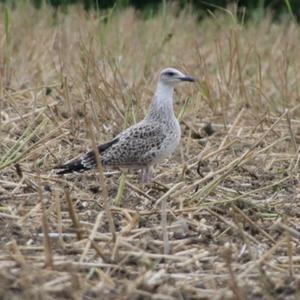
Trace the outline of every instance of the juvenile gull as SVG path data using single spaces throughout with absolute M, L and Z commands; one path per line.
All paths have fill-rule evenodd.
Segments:
M 142 168 L 142 182 L 145 183 L 151 179 L 151 167 L 171 155 L 175 150 L 180 140 L 181 132 L 179 123 L 174 113 L 173 106 L 173 98 L 174 88 L 176 84 L 183 81 L 194 82 L 194 79 L 173 68 L 167 68 L 161 71 L 155 94 L 147 114 L 142 121 L 128 128 L 107 143 L 97 146 L 104 166 L 113 166 L 131 168 Z M 60 169 L 56 174 L 63 174 L 75 172 L 81 172 L 96 168 L 96 159 L 94 151 L 89 151 L 81 156 L 79 159 L 74 159 L 66 163 L 56 167 L 56 169 Z

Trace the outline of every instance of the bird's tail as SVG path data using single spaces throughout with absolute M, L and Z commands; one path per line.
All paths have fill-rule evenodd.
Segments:
M 74 159 L 64 164 L 54 167 L 54 169 L 58 169 L 57 174 L 60 175 L 76 172 L 83 172 L 87 170 L 95 169 L 97 165 L 96 158 L 94 151 L 89 151 L 78 159 Z M 114 144 L 118 142 L 119 140 L 120 139 L 116 138 L 111 141 L 102 145 L 98 146 L 98 149 L 99 153 L 102 153 L 109 148 Z M 102 163 L 104 163 L 103 160 Z
M 76 172 L 83 172 L 92 168 L 90 168 L 84 165 L 82 159 L 76 159 L 64 164 L 56 166 L 53 168 L 58 170 L 56 174 L 61 175 Z

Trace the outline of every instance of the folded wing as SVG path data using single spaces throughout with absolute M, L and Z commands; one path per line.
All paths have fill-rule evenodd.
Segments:
M 154 159 L 161 149 L 166 136 L 163 131 L 160 124 L 153 123 L 151 124 L 139 123 L 129 128 L 120 134 L 113 140 L 105 144 L 98 146 L 98 150 L 101 155 L 102 163 L 104 165 L 131 167 L 146 166 Z M 89 151 L 78 159 L 76 159 L 62 165 L 55 167 L 55 169 L 59 169 L 58 174 L 63 174 L 75 172 L 81 172 L 96 168 L 96 157 L 94 151 Z

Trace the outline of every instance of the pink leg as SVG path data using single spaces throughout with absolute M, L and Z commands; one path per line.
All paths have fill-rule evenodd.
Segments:
M 153 174 L 152 170 L 150 166 L 146 166 L 148 167 L 143 168 L 141 173 L 141 177 L 142 185 L 144 185 L 150 183 L 151 180 L 153 176 Z

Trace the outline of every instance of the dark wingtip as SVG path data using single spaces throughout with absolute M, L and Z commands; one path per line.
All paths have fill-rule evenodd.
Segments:
M 67 163 L 53 167 L 53 169 L 59 170 L 55 173 L 58 175 L 62 175 L 75 172 L 82 172 L 88 170 L 89 170 L 96 164 L 96 160 L 95 156 L 94 151 L 89 151 L 83 156 L 83 160 L 79 159 L 73 160 Z M 109 142 L 98 146 L 98 150 L 100 154 L 103 152 L 113 145 L 119 141 L 119 138 L 115 138 Z M 93 162 L 91 163 L 83 165 L 82 160 Z
M 72 171 L 67 168 L 66 166 L 62 165 L 57 165 L 59 166 L 54 166 L 53 169 L 56 170 L 56 174 L 59 175 L 64 175 L 64 174 L 72 172 Z
M 63 175 L 69 173 L 73 172 L 72 171 L 65 169 L 56 167 L 53 169 L 58 169 L 60 170 L 56 171 L 56 175 Z
M 59 170 L 55 173 L 58 175 L 63 175 L 69 173 L 77 172 L 81 172 L 87 170 L 87 169 L 81 162 L 81 160 L 75 160 L 77 161 L 72 161 L 68 163 L 61 165 L 55 166 L 53 169 Z

